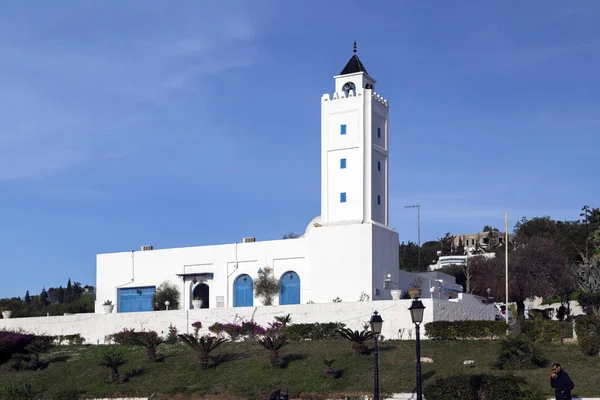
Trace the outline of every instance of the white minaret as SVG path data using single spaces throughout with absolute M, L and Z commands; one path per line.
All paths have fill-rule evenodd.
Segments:
M 375 81 L 368 73 L 356 54 L 356 41 L 354 47 L 354 54 L 340 74 L 335 77 L 335 92 L 332 97 L 328 94 L 322 95 L 321 144 L 321 186 L 321 220 L 323 225 L 347 223 L 367 223 L 374 222 L 388 226 L 388 102 L 375 92 Z

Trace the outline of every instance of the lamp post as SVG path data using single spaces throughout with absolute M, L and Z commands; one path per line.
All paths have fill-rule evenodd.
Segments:
M 374 381 L 374 395 L 373 400 L 379 400 L 379 358 L 378 339 L 378 335 L 381 333 L 383 320 L 376 310 L 375 310 L 370 319 L 370 324 L 371 330 L 374 334 L 374 352 L 375 358 Z
M 168 300 L 166 301 L 165 302 L 166 309 L 168 312 L 170 303 Z
M 416 380 L 417 396 L 417 400 L 422 400 L 422 385 L 421 372 L 420 349 L 420 324 L 422 323 L 425 306 L 423 304 L 419 299 L 414 299 L 409 309 L 413 323 L 415 324 L 416 340 Z

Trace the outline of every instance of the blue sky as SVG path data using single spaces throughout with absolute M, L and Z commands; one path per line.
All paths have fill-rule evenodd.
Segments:
M 235 242 L 246 236 L 273 240 L 290 231 L 301 232 L 320 211 L 320 97 L 333 89 L 333 81 L 352 54 L 352 42 L 357 39 L 360 59 L 378 83 L 378 91 L 390 101 L 390 225 L 397 228 L 402 240 L 417 240 L 416 211 L 404 209 L 404 205 L 419 202 L 422 206 L 422 242 L 450 233 L 478 232 L 486 223 L 502 228 L 505 210 L 509 212 L 511 226 L 523 216 L 550 215 L 559 219 L 575 219 L 584 203 L 599 207 L 598 154 L 600 147 L 600 3 L 595 1 L 418 2 L 414 1 L 367 3 L 361 1 L 291 2 L 271 1 L 71 1 L 5 2 L 0 18 L 0 297 L 38 293 L 42 287 L 64 285 L 67 279 L 95 284 L 95 254 L 131 250 L 150 243 L 158 248 Z

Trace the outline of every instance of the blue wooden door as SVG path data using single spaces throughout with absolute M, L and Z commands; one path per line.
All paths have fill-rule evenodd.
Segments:
M 279 304 L 283 305 L 290 304 L 300 304 L 300 279 L 297 273 L 292 271 L 288 271 L 281 276 L 280 283 L 280 299 Z
M 253 306 L 253 281 L 249 275 L 244 274 L 239 276 L 234 283 L 234 307 L 249 307 Z
M 143 287 L 119 289 L 118 296 L 118 312 L 136 312 L 151 311 L 153 310 L 152 303 L 152 298 L 155 292 L 155 286 L 150 287 Z

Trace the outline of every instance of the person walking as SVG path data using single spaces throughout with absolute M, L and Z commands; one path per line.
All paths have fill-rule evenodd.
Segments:
M 555 391 L 555 396 L 556 400 L 572 400 L 572 396 L 571 393 L 574 389 L 574 384 L 569 376 L 566 371 L 564 371 L 558 363 L 552 364 L 552 372 L 550 382 L 552 387 Z
M 268 399 L 269 400 L 288 400 L 288 390 L 285 388 L 280 388 L 271 393 L 271 394 Z

